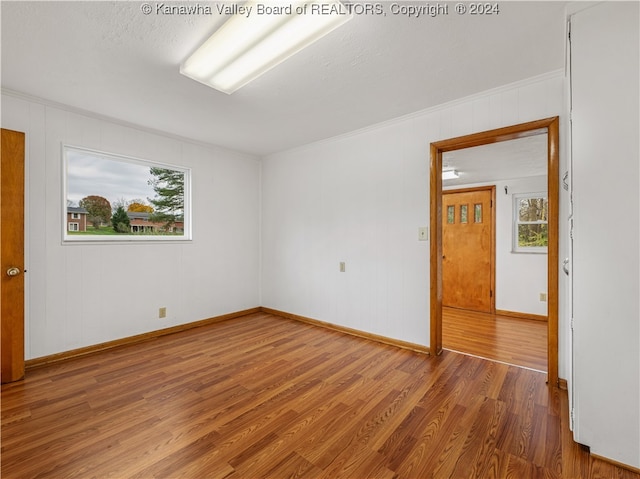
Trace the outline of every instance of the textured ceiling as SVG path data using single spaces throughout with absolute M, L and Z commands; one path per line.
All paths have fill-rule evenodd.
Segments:
M 153 11 L 146 16 L 141 10 L 142 3 L 125 1 L 1 2 L 2 27 L 2 87 L 90 111 L 127 122 L 257 155 L 264 155 L 338 135 L 499 86 L 564 67 L 564 2 L 499 2 L 500 14 L 488 16 L 457 15 L 449 2 L 449 15 L 416 18 L 392 14 L 390 2 L 383 2 L 381 15 L 356 15 L 353 20 L 233 94 L 220 93 L 179 74 L 179 64 L 227 18 L 217 13 L 217 5 L 229 5 L 233 2 L 173 2 L 165 4 L 210 6 L 212 15 L 167 15 L 156 9 L 162 2 L 149 2 Z M 402 5 L 421 5 L 425 2 L 396 2 Z
M 447 188 L 453 186 L 498 181 L 537 176 L 547 175 L 547 133 L 517 139 L 443 153 L 443 168 L 457 170 L 460 178 L 443 181 L 443 187 Z

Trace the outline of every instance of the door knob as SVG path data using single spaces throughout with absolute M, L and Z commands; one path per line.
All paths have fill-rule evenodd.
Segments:
M 20 274 L 20 269 L 16 267 L 11 267 L 6 272 L 8 276 L 16 276 Z

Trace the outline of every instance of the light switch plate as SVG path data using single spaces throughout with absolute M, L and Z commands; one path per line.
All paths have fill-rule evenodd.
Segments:
M 419 227 L 418 230 L 418 237 L 419 241 L 427 241 L 428 239 L 428 227 L 424 226 L 426 227 Z

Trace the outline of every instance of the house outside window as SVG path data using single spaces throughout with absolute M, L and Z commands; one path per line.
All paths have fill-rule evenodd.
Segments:
M 67 229 L 68 232 L 82 232 L 86 231 L 87 217 L 88 213 L 86 209 L 78 207 L 67 207 L 67 213 L 66 217 Z
M 513 223 L 513 252 L 520 253 L 547 253 L 548 239 L 548 203 L 547 192 L 543 193 L 535 193 L 517 194 L 513 196 L 513 210 L 514 214 Z

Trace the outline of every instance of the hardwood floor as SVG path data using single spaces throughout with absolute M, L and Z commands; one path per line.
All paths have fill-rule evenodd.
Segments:
M 545 386 L 545 374 L 447 351 L 435 358 L 262 313 L 256 314 L 30 370 L 24 381 L 2 386 L 2 478 L 11 478 L 313 478 L 597 478 L 639 478 L 635 474 L 592 457 L 572 441 L 567 428 L 567 392 Z
M 443 333 L 443 348 L 451 350 L 546 372 L 547 368 L 547 322 L 494 315 L 489 314 L 444 307 L 442 315 Z

